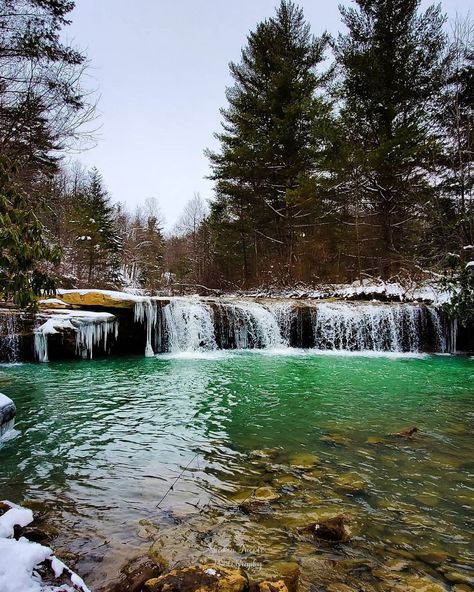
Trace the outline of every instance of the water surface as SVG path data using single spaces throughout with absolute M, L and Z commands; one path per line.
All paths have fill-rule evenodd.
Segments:
M 17 404 L 17 437 L 0 444 L 0 497 L 19 503 L 32 499 L 48 511 L 48 520 L 57 530 L 56 544 L 80 555 L 77 567 L 93 586 L 112 580 L 120 563 L 159 539 L 170 561 L 196 561 L 206 559 L 248 565 L 257 572 L 273 561 L 323 557 L 375 557 L 379 563 L 404 555 L 414 562 L 429 552 L 445 552 L 450 569 L 467 577 L 473 576 L 474 428 L 474 359 L 444 356 L 400 357 L 326 356 L 297 350 L 272 355 L 254 352 L 208 354 L 192 357 L 166 356 L 42 364 L 0 366 L 0 390 Z M 343 511 L 353 516 L 354 540 L 334 548 L 317 547 L 299 530 L 314 519 Z M 270 486 L 281 498 L 255 512 L 245 512 L 240 505 L 258 487 Z M 412 425 L 420 429 L 414 439 L 393 438 L 388 435 Z M 448 585 L 442 569 L 414 563 L 444 585 Z M 315 467 L 300 468 L 300 453 L 316 455 Z

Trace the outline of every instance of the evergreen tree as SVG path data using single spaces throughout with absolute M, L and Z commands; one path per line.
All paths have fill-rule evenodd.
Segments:
M 19 307 L 34 309 L 36 297 L 44 292 L 49 293 L 54 291 L 55 285 L 51 275 L 51 267 L 59 263 L 61 254 L 60 250 L 48 241 L 48 233 L 38 219 L 26 196 L 17 188 L 11 180 L 12 167 L 8 160 L 5 156 L 0 156 L 0 298 L 7 300 L 11 298 Z
M 402 258 L 408 253 L 414 233 L 413 227 L 425 203 L 432 195 L 429 180 L 429 175 L 437 145 L 433 129 L 433 111 L 445 79 L 445 64 L 444 60 L 446 40 L 443 31 L 444 18 L 438 6 L 431 6 L 423 14 L 419 13 L 420 0 L 356 0 L 357 8 L 341 8 L 343 20 L 348 29 L 348 34 L 340 35 L 334 49 L 341 74 L 340 96 L 342 100 L 341 123 L 342 133 L 348 144 L 346 151 L 347 161 L 342 166 L 342 177 L 338 180 L 357 197 L 359 226 L 373 231 L 364 240 L 372 238 L 370 258 L 377 258 L 379 274 L 386 278 L 399 271 Z M 355 217 L 354 205 L 347 210 Z
M 318 122 L 328 115 L 328 105 L 317 93 L 325 80 L 317 71 L 328 41 L 327 36 L 317 39 L 312 36 L 301 9 L 290 1 L 282 0 L 275 16 L 259 24 L 254 32 L 250 33 L 239 63 L 230 63 L 230 71 L 235 84 L 227 90 L 228 109 L 222 110 L 224 131 L 216 135 L 222 145 L 219 152 L 207 152 L 213 171 L 211 178 L 215 180 L 216 200 L 212 207 L 211 218 L 216 234 L 217 261 L 220 253 L 237 253 L 244 283 L 259 279 L 261 271 L 276 263 L 282 277 L 290 278 L 295 261 L 295 247 L 298 237 L 298 217 L 308 196 L 297 191 L 315 171 L 322 144 L 318 134 Z
M 446 227 L 443 234 L 449 233 L 454 243 L 453 248 L 459 251 L 464 260 L 464 246 L 474 244 L 474 69 L 474 25 L 468 17 L 464 22 L 458 20 L 454 26 L 454 35 L 450 49 L 450 65 L 445 88 L 437 112 L 437 118 L 440 126 L 443 143 L 443 150 L 441 160 L 441 174 L 442 182 L 439 188 L 443 199 L 451 202 L 454 218 L 441 217 Z
M 78 195 L 73 216 L 72 226 L 75 233 L 76 248 L 84 275 L 89 287 L 93 282 L 104 284 L 117 282 L 119 270 L 119 260 L 117 256 L 121 247 L 121 242 L 115 224 L 115 211 L 110 202 L 110 196 L 104 188 L 102 178 L 97 169 L 93 168 L 90 173 L 89 182 Z

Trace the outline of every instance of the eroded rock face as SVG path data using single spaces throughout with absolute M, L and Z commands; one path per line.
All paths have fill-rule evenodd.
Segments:
M 61 290 L 59 293 L 59 298 L 68 305 L 74 305 L 84 307 L 124 308 L 133 308 L 138 299 L 132 295 L 125 294 L 127 293 L 102 290 Z
M 151 579 L 146 582 L 144 588 L 148 592 L 247 592 L 249 587 L 249 582 L 247 577 L 241 570 L 228 568 L 210 564 L 194 566 L 172 570 L 168 573 L 157 578 Z

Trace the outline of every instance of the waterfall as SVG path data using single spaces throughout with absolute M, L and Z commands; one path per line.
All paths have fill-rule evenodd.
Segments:
M 222 348 L 248 349 L 261 348 L 282 348 L 289 344 L 291 320 L 289 306 L 276 303 L 270 307 L 251 301 L 239 301 L 233 302 L 225 301 L 217 304 L 220 317 L 220 331 L 219 340 Z M 279 328 L 281 323 L 283 331 Z
M 418 352 L 420 348 L 420 338 L 424 335 L 423 326 L 428 313 L 438 341 L 436 345 L 437 351 L 444 351 L 446 346 L 441 326 L 439 315 L 434 308 L 408 304 L 389 304 L 321 303 L 316 305 L 313 315 L 313 327 L 315 347 L 322 350 L 341 350 L 360 351 L 365 350 L 399 352 Z
M 154 352 L 152 342 L 152 336 L 157 324 L 157 303 L 148 298 L 144 299 L 144 300 L 136 302 L 134 309 L 134 321 L 146 325 L 146 338 L 145 357 L 154 357 Z
M 19 357 L 20 341 L 19 337 L 20 327 L 18 322 L 19 318 L 17 314 L 13 312 L 7 311 L 4 313 L 0 314 L 0 358 L 8 362 L 14 362 L 18 361 Z
M 171 352 L 194 352 L 204 350 L 213 350 L 217 349 L 217 345 L 214 332 L 214 313 L 212 307 L 207 303 L 197 300 L 173 299 L 170 303 L 163 307 L 162 311 L 163 317 L 163 324 L 167 350 Z
M 49 362 L 48 341 L 50 335 L 71 331 L 75 333 L 76 339 L 76 351 L 81 357 L 92 359 L 94 348 L 102 346 L 104 352 L 107 352 L 108 339 L 112 334 L 116 339 L 118 335 L 118 322 L 114 315 L 107 313 L 95 313 L 84 311 L 66 311 L 68 312 L 53 315 L 34 330 L 34 345 L 36 358 L 41 362 Z

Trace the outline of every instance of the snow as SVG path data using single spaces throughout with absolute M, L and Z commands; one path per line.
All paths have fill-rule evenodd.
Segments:
M 91 289 L 60 289 L 56 291 L 58 295 L 76 294 L 83 295 L 92 294 L 97 294 L 97 293 L 105 295 L 115 299 L 119 299 L 137 302 L 142 302 L 147 299 L 147 297 L 135 295 L 130 293 L 118 291 L 111 290 Z
M 0 407 L 5 407 L 3 406 L 14 404 L 14 403 L 10 398 L 5 395 L 1 393 L 0 394 Z M 1 517 L 0 519 L 1 521 Z
M 0 518 L 0 592 L 75 592 L 91 592 L 80 577 L 72 571 L 61 561 L 55 557 L 51 548 L 30 541 L 23 537 L 17 540 L 13 538 L 15 525 L 25 527 L 33 521 L 33 514 L 31 510 L 19 507 L 9 502 L 5 502 L 10 508 Z M 39 564 L 49 560 L 56 578 L 60 576 L 64 571 L 68 574 L 74 587 L 66 585 L 53 586 L 44 582 L 36 570 Z
M 59 299 L 55 298 L 48 298 L 50 299 L 45 299 L 39 300 L 38 304 L 41 305 L 54 305 L 69 306 L 65 302 Z
M 80 310 L 54 310 L 49 318 L 41 325 L 35 329 L 35 352 L 39 361 L 44 362 L 48 362 L 48 336 L 52 335 L 68 330 L 76 332 L 76 342 L 77 350 L 85 357 L 92 358 L 92 352 L 93 346 L 102 343 L 105 351 L 107 347 L 107 338 L 110 333 L 114 333 L 116 338 L 118 333 L 118 323 L 114 314 L 103 312 L 96 312 Z
M 474 260 L 472 260 L 468 262 L 465 267 L 467 269 L 474 267 Z

